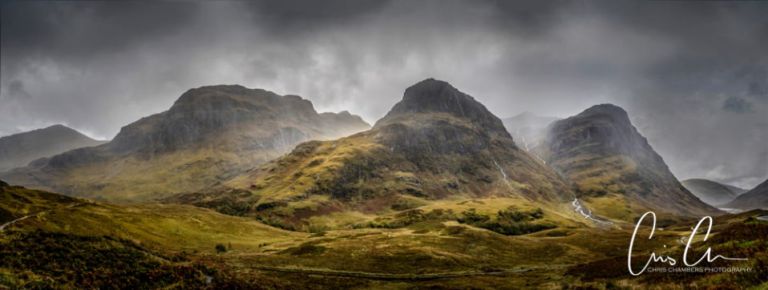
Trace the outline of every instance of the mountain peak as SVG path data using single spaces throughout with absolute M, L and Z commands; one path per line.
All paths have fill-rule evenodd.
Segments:
M 653 151 L 647 141 L 636 129 L 632 124 L 626 111 L 620 107 L 612 104 L 601 104 L 590 107 L 577 115 L 554 123 L 551 132 L 564 137 L 552 145 L 567 148 L 574 148 L 576 143 L 583 143 L 589 147 L 597 153 L 613 152 L 636 156 L 640 154 L 653 159 L 659 159 L 653 154 L 644 154 Z M 562 135 L 566 132 L 574 133 Z
M 99 142 L 83 134 L 76 130 L 61 124 L 57 124 L 42 128 L 36 129 L 29 131 L 1 137 L 3 140 L 13 138 L 80 138 L 84 140 L 89 140 L 95 142 Z
M 648 209 L 657 209 L 677 214 L 691 216 L 717 213 L 717 210 L 699 200 L 684 188 L 671 172 L 660 155 L 656 153 L 647 141 L 632 124 L 626 111 L 619 107 L 611 104 L 600 104 L 592 107 L 575 116 L 555 122 L 550 128 L 544 146 L 547 163 L 562 172 L 574 181 L 579 195 L 589 198 L 598 199 L 613 195 L 635 201 L 636 205 Z
M 401 113 L 444 112 L 453 113 L 462 116 L 466 116 L 464 105 L 468 103 L 478 103 L 470 96 L 465 94 L 446 82 L 429 78 L 413 85 L 406 89 L 403 98 L 390 112 Z
M 42 129 L 45 130 L 64 130 L 74 130 L 64 125 L 60 124 L 55 124 L 48 127 Z
M 81 134 L 81 133 L 73 129 L 61 124 L 55 124 L 47 127 L 35 129 L 30 131 L 24 132 L 19 133 L 7 136 L 1 136 L 4 137 L 8 137 L 16 135 L 33 134 L 49 134 L 53 133 L 68 134 L 72 133 L 77 134 Z
M 112 143 L 112 148 L 117 152 L 128 152 L 147 149 L 152 152 L 171 151 L 181 148 L 198 146 L 202 140 L 229 130 L 241 135 L 257 134 L 258 124 L 266 124 L 272 122 L 280 126 L 289 127 L 305 126 L 328 132 L 334 130 L 318 129 L 328 124 L 319 119 L 324 116 L 317 113 L 311 101 L 296 95 L 286 95 L 282 96 L 268 90 L 247 88 L 240 85 L 213 85 L 189 89 L 181 95 L 168 111 L 147 117 L 123 127 Z M 343 115 L 334 123 L 343 123 L 354 120 L 352 127 L 367 127 L 369 125 L 350 116 L 345 119 Z M 248 130 L 239 126 L 256 126 Z
M 201 111 L 228 111 L 237 110 L 260 111 L 271 110 L 280 113 L 294 115 L 298 118 L 317 114 L 311 101 L 296 95 L 286 95 L 282 96 L 270 91 L 257 88 L 253 89 L 238 85 L 212 85 L 191 89 L 182 94 L 175 102 L 169 110 L 176 112 Z
M 405 90 L 403 98 L 388 112 L 386 116 L 377 122 L 377 127 L 381 124 L 388 123 L 401 118 L 408 118 L 416 114 L 444 113 L 452 115 L 459 118 L 466 119 L 483 128 L 491 130 L 498 130 L 505 131 L 501 120 L 490 112 L 486 107 L 472 97 L 458 90 L 447 82 L 430 78 L 419 82 L 411 86 Z
M 608 103 L 593 106 L 589 108 L 576 116 L 581 117 L 607 117 L 615 121 L 625 121 L 629 124 L 629 117 L 627 112 L 622 108 L 618 106 Z
M 406 89 L 407 90 L 418 89 L 441 88 L 450 88 L 456 90 L 453 86 L 449 83 L 445 81 L 439 80 L 432 78 L 427 78 L 413 85 Z
M 34 160 L 55 155 L 67 151 L 77 148 L 98 145 L 104 142 L 95 140 L 73 129 L 63 125 L 57 124 L 48 127 L 20 133 L 4 137 L 0 137 L 0 172 L 17 167 L 23 166 Z

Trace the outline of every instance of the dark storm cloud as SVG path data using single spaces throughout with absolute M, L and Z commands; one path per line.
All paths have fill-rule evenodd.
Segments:
M 43 58 L 52 57 L 58 60 L 81 61 L 103 54 L 113 54 L 133 49 L 137 45 L 175 34 L 182 30 L 196 18 L 197 4 L 193 2 L 163 2 L 147 3 L 128 1 L 101 2 L 93 1 L 35 1 L 27 2 L 13 1 L 4 3 L 2 7 L 2 45 L 3 53 L 14 55 L 21 54 Z M 9 61 L 13 63 L 15 58 L 6 58 L 3 62 Z
M 736 97 L 730 97 L 726 99 L 723 105 L 723 109 L 727 111 L 738 113 L 743 113 L 752 112 L 752 104 L 742 98 Z
M 26 99 L 31 97 L 29 93 L 25 91 L 23 82 L 16 80 L 12 81 L 11 81 L 8 87 L 7 94 L 6 94 L 8 98 L 13 99 Z
M 317 1 L 285 0 L 287 1 L 254 1 L 246 3 L 247 9 L 254 14 L 258 24 L 263 25 L 273 33 L 278 33 L 292 35 L 310 33 L 317 30 L 335 26 L 352 25 L 357 21 L 369 16 L 388 4 L 390 1 L 372 0 L 341 0 Z
M 122 125 L 167 108 L 187 88 L 220 83 L 235 83 L 309 97 L 319 110 L 351 110 L 372 122 L 382 116 L 400 98 L 405 87 L 429 76 L 446 80 L 482 101 L 501 118 L 525 111 L 566 117 L 596 103 L 611 102 L 626 107 L 637 126 L 680 178 L 704 177 L 751 186 L 768 176 L 766 137 L 768 102 L 768 58 L 764 52 L 768 42 L 768 2 L 521 1 L 288 1 L 221 1 L 201 2 L 127 1 L 123 2 L 73 1 L 2 2 L 0 86 L 0 135 L 62 122 L 100 137 L 112 137 Z

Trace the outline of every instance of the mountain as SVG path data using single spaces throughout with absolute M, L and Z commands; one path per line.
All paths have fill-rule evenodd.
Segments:
M 512 117 L 503 119 L 502 121 L 507 130 L 512 136 L 516 143 L 527 151 L 536 147 L 546 136 L 548 126 L 559 119 L 555 117 L 541 116 L 529 112 L 525 112 Z
M 181 95 L 168 111 L 146 117 L 124 127 L 111 142 L 95 147 L 78 149 L 34 162 L 28 166 L 3 174 L 2 178 L 16 184 L 56 191 L 71 195 L 121 201 L 143 200 L 163 197 L 176 193 L 198 190 L 207 187 L 235 174 L 284 154 L 301 141 L 335 138 L 371 128 L 362 119 L 347 112 L 318 114 L 310 101 L 292 95 L 282 96 L 261 89 L 250 89 L 236 85 L 218 85 L 192 89 Z
M 347 226 L 390 214 L 395 215 L 404 211 L 413 210 L 428 212 L 436 209 L 442 201 L 451 200 L 457 203 L 453 209 L 469 208 L 466 200 L 499 197 L 522 206 L 529 205 L 545 206 L 549 203 L 559 204 L 572 200 L 570 189 L 556 173 L 517 147 L 499 119 L 473 98 L 443 81 L 427 79 L 406 89 L 403 98 L 370 130 L 333 141 L 313 141 L 300 144 L 291 153 L 226 183 L 227 188 L 207 192 L 181 195 L 169 200 L 213 208 L 229 214 L 254 216 L 271 224 L 293 229 L 310 229 L 316 224 L 320 227 L 335 227 L 347 220 Z
M 98 145 L 104 143 L 90 138 L 75 130 L 62 125 L 54 125 L 49 127 L 2 137 L 0 139 L 0 172 L 14 168 L 24 166 L 30 162 L 37 159 L 54 155 L 78 148 Z
M 578 195 L 597 213 L 614 218 L 630 220 L 647 210 L 652 210 L 686 216 L 698 216 L 719 213 L 716 209 L 702 202 L 682 186 L 670 171 L 662 159 L 630 122 L 627 112 L 615 105 L 604 104 L 594 106 L 575 116 L 555 122 L 551 127 L 545 142 L 539 150 L 549 165 L 558 170 L 575 184 Z
M 723 184 L 713 181 L 705 179 L 688 179 L 681 182 L 682 185 L 702 201 L 713 206 L 719 206 L 734 200 L 738 195 L 744 192 L 744 190 L 736 187 Z
M 723 184 L 724 186 L 737 195 L 740 195 L 747 192 L 748 190 L 735 186 L 728 184 Z
M 729 208 L 745 210 L 758 209 L 768 209 L 768 180 L 766 180 L 753 189 L 746 192 L 737 197 L 736 199 L 722 206 L 725 208 Z

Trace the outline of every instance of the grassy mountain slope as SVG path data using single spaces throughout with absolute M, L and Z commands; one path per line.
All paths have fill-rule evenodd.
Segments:
M 206 287 L 225 287 L 231 280 L 215 269 L 216 265 L 204 265 L 192 259 L 192 254 L 203 255 L 215 253 L 217 244 L 253 253 L 266 251 L 273 244 L 286 243 L 290 244 L 306 235 L 272 228 L 252 220 L 223 215 L 206 209 L 180 205 L 162 205 L 120 206 L 94 202 L 0 183 L 0 211 L 8 214 L 0 222 L 4 227 L 0 232 L 0 285 L 11 287 L 134 288 L 181 287 L 201 288 Z
M 3 211 L 10 214 L 11 218 L 4 218 L 3 223 L 25 216 L 29 217 L 7 226 L 5 230 L 11 230 L 21 225 L 34 227 L 41 230 L 88 236 L 102 236 L 106 235 L 135 242 L 153 248 L 180 251 L 196 251 L 213 252 L 215 244 L 226 242 L 243 249 L 257 250 L 266 243 L 276 242 L 303 236 L 302 234 L 284 231 L 267 226 L 255 221 L 221 214 L 211 210 L 183 205 L 149 204 L 125 206 L 94 202 L 86 199 L 73 198 L 57 194 L 15 186 L 3 185 L 0 190 Z
M 116 201 L 131 201 L 161 198 L 175 193 L 193 191 L 213 185 L 237 173 L 274 158 L 290 150 L 297 143 L 314 139 L 336 138 L 369 128 L 368 124 L 347 112 L 318 114 L 309 101 L 296 96 L 280 96 L 264 90 L 222 85 L 197 88 L 185 92 L 169 110 L 142 119 L 122 128 L 120 132 L 111 142 L 97 147 L 78 149 L 35 162 L 26 167 L 4 174 L 3 178 L 17 184 L 56 191 L 79 196 Z
M 0 204 L 0 224 L 4 224 L 31 214 L 46 211 L 64 205 L 80 204 L 81 200 L 65 196 L 38 190 L 27 189 L 22 187 L 10 187 L 7 183 L 0 181 L 0 200 L 3 200 Z

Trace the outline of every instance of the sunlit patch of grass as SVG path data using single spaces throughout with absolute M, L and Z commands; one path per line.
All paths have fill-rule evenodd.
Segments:
M 197 149 L 182 150 L 171 153 L 158 155 L 152 158 L 130 157 L 121 157 L 102 162 L 91 163 L 84 166 L 76 167 L 60 176 L 56 176 L 54 181 L 58 188 L 63 188 L 74 195 L 114 202 L 129 202 L 144 201 L 162 198 L 178 193 L 196 191 L 215 185 L 221 182 L 237 172 L 244 171 L 254 164 L 259 164 L 279 155 L 279 152 L 260 152 L 260 154 L 244 155 L 223 151 L 203 148 Z
M 217 242 L 232 245 L 234 251 L 261 251 L 264 245 L 294 239 L 305 234 L 289 232 L 266 226 L 253 219 L 224 215 L 211 210 L 182 205 L 147 205 L 123 206 L 93 204 L 67 209 L 54 210 L 47 214 L 23 221 L 27 225 L 31 224 L 44 230 L 90 236 L 108 235 L 127 239 L 152 247 L 177 251 L 214 253 Z
M 325 215 L 314 216 L 308 219 L 308 231 L 314 233 L 335 229 L 350 229 L 355 227 L 355 225 L 372 221 L 375 217 L 375 215 L 369 215 L 354 211 L 346 211 L 342 212 L 336 212 Z
M 615 220 L 626 221 L 630 221 L 638 216 L 637 213 L 641 209 L 632 207 L 631 203 L 627 201 L 625 196 L 616 194 L 607 194 L 599 197 L 587 197 L 581 200 L 595 215 Z
M 0 185 L 0 224 L 4 223 L 23 216 L 36 213 L 55 208 L 80 203 L 86 201 L 78 199 L 38 190 L 29 189 L 17 186 L 8 186 Z
M 625 156 L 618 155 L 605 157 L 585 155 L 580 156 L 568 159 L 559 160 L 557 165 L 568 169 L 566 172 L 575 183 L 577 187 L 577 194 L 583 196 L 600 196 L 608 194 L 624 194 L 630 192 L 639 191 L 630 180 L 627 179 L 637 174 L 637 166 L 633 160 Z

